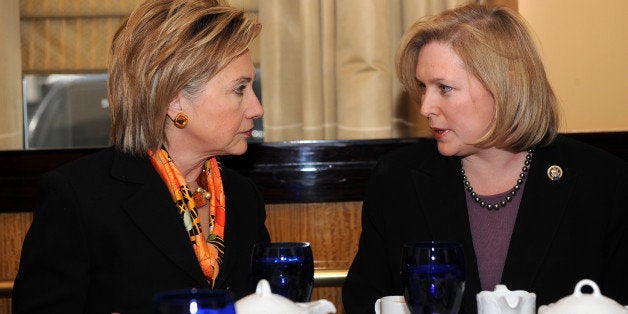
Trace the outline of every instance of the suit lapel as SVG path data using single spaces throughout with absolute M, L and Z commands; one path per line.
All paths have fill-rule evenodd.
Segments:
M 207 284 L 177 210 L 165 185 L 148 160 L 144 159 L 137 159 L 118 153 L 112 168 L 112 176 L 123 181 L 134 182 L 139 184 L 137 191 L 128 198 L 123 204 L 124 209 L 137 226 L 155 246 L 159 250 L 179 267 L 197 281 L 200 286 L 206 286 Z
M 462 228 L 461 226 L 468 223 L 467 213 L 460 209 L 467 208 L 464 206 L 464 195 L 462 192 L 461 178 L 459 172 L 459 166 L 456 166 L 458 158 L 441 158 L 439 156 L 434 159 L 428 161 L 413 173 L 413 179 L 415 184 L 415 188 L 420 195 L 428 196 L 420 198 L 421 206 L 428 221 L 430 226 L 433 226 L 430 231 L 435 240 L 444 241 L 449 241 L 462 238 L 467 228 Z M 460 180 L 455 180 L 455 178 L 460 178 Z
M 535 154 L 525 188 L 512 237 L 501 281 L 508 284 L 509 289 L 523 289 L 530 290 L 541 266 L 549 251 L 552 242 L 566 210 L 566 204 L 563 200 L 569 198 L 577 180 L 577 168 L 568 169 L 568 161 L 561 158 L 559 153 L 551 149 L 539 149 Z M 548 168 L 553 165 L 560 165 L 565 172 L 560 180 L 554 181 L 550 180 L 546 173 Z
M 224 287 L 225 283 L 228 278 L 235 263 L 238 259 L 237 255 L 241 253 L 239 249 L 230 249 L 226 246 L 235 247 L 240 247 L 235 242 L 238 236 L 238 231 L 233 229 L 237 226 L 232 224 L 233 225 L 225 226 L 225 253 L 222 265 L 217 277 L 215 285 L 217 287 Z M 234 221 L 234 206 L 227 201 L 227 205 L 226 220 L 227 224 Z
M 468 213 L 466 209 L 466 201 L 460 171 L 460 160 L 456 157 L 447 158 L 437 155 L 420 165 L 412 174 L 417 194 L 428 196 L 420 198 L 421 207 L 430 227 L 430 233 L 435 241 L 448 241 L 462 243 L 465 258 L 466 280 L 466 290 L 464 303 L 470 306 L 475 304 L 475 294 L 480 291 L 480 284 L 476 258 L 469 225 Z M 469 306 L 466 311 L 474 311 Z

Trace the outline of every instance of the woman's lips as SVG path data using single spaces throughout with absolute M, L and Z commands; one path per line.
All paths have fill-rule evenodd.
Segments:
M 434 136 L 436 139 L 440 139 L 444 137 L 449 131 L 448 129 L 432 128 Z
M 241 134 L 245 135 L 247 137 L 251 137 L 252 135 L 252 129 L 250 129 L 244 132 L 241 132 Z

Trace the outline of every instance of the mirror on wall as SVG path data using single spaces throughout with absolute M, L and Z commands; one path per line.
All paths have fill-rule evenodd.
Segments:
M 109 117 L 106 84 L 107 74 L 81 74 L 77 75 L 65 74 L 55 74 L 51 75 L 26 75 L 23 79 L 24 118 L 25 149 L 42 148 L 62 148 L 106 146 L 108 142 L 109 124 Z
M 27 75 L 23 76 L 24 122 L 24 148 L 29 149 L 84 148 L 107 146 L 110 127 L 109 105 L 107 98 L 107 74 L 62 74 L 40 75 Z M 262 119 L 255 119 L 251 142 L 262 142 L 264 137 Z M 258 68 L 253 87 L 256 94 L 261 100 L 260 73 Z

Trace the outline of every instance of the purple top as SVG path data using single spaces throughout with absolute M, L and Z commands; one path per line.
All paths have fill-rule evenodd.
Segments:
M 502 274 L 509 245 L 525 184 L 525 178 L 517 192 L 510 203 L 498 210 L 490 210 L 480 207 L 471 197 L 469 192 L 465 192 L 472 238 L 477 261 L 479 275 L 482 290 L 494 291 L 495 285 L 500 284 Z M 489 196 L 478 196 L 488 203 L 498 203 L 505 199 L 512 190 L 500 194 Z

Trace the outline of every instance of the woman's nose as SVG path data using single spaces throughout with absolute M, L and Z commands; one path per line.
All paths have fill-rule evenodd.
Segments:
M 260 102 L 257 96 L 253 95 L 252 99 L 250 101 L 249 116 L 250 114 L 251 119 L 254 119 L 262 117 L 264 113 L 264 111 Z
M 430 115 L 434 115 L 436 114 L 437 106 L 437 101 L 434 96 L 431 92 L 426 90 L 421 96 L 420 103 L 420 112 L 422 116 L 429 117 Z

